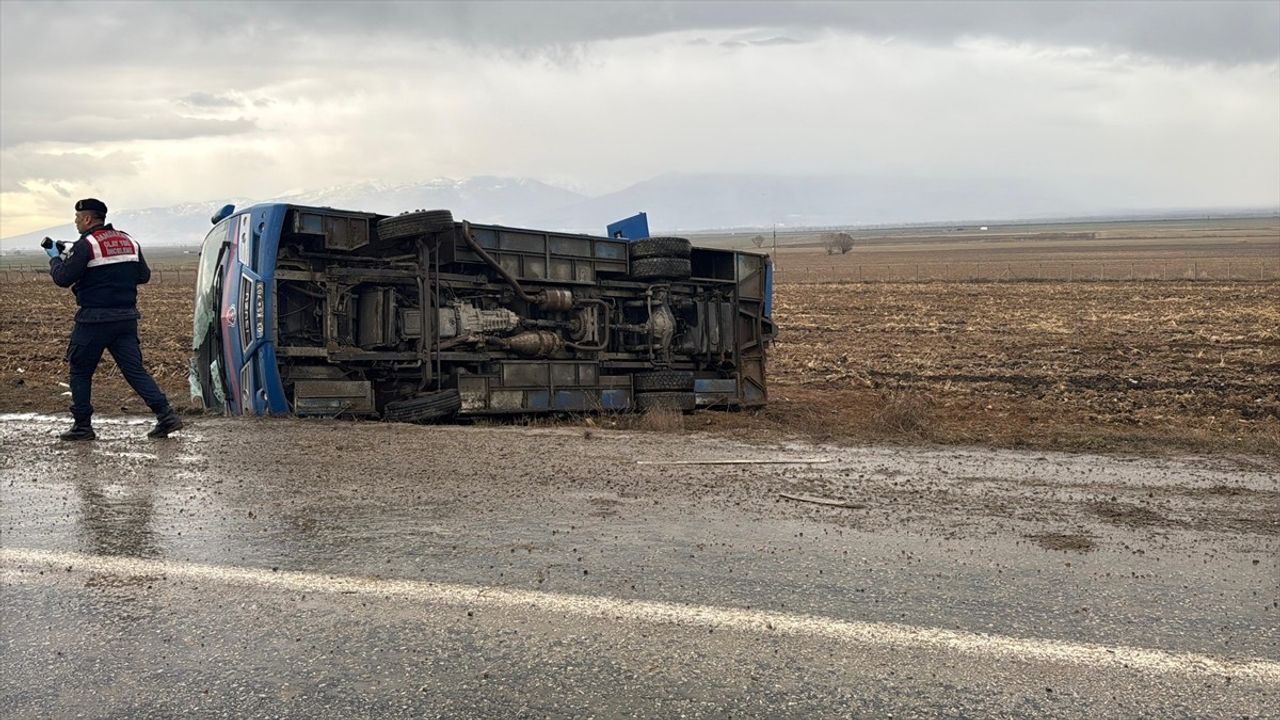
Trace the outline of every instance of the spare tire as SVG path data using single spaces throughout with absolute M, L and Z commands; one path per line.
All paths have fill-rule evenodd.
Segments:
M 634 394 L 636 409 L 643 412 L 654 410 L 676 410 L 682 412 L 693 412 L 696 408 L 696 395 L 692 392 L 646 392 Z
M 400 400 L 387 403 L 382 413 L 382 419 L 392 422 L 425 422 L 450 418 L 461 410 L 462 405 L 459 391 L 456 388 L 425 394 L 405 400 Z
M 451 211 L 443 209 L 441 210 L 423 210 L 403 213 L 397 216 L 381 219 L 376 226 L 378 235 L 381 239 L 390 241 L 413 238 L 452 230 L 454 223 Z
M 632 259 L 630 275 L 636 279 L 688 279 L 691 274 L 691 264 L 689 259 L 685 258 L 656 257 L 652 258 Z
M 633 376 L 633 387 L 636 392 L 666 391 L 671 392 L 688 392 L 694 390 L 694 373 L 690 371 L 665 370 L 652 372 L 638 373 Z
M 674 237 L 652 237 L 636 240 L 630 243 L 630 258 L 636 259 L 659 257 L 690 258 L 692 246 L 690 241 L 684 238 Z

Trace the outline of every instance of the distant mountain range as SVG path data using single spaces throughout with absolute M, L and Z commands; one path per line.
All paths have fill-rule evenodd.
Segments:
M 213 213 L 228 203 L 243 207 L 262 202 L 280 202 L 392 214 L 414 209 L 450 208 L 456 217 L 497 224 L 525 224 L 525 218 L 537 217 L 551 208 L 571 206 L 584 200 L 585 196 L 534 180 L 513 178 L 475 177 L 463 180 L 437 179 L 419 183 L 397 184 L 367 182 L 292 193 L 270 198 L 233 197 L 154 208 L 112 211 L 108 218 L 111 223 L 137 237 L 143 245 L 166 246 L 197 245 L 212 226 L 209 220 Z M 69 224 L 0 239 L 0 250 L 8 252 L 31 246 L 47 235 L 62 240 L 76 237 L 74 226 Z
M 1007 220 L 1108 214 L 1106 209 L 1086 206 L 1043 187 L 1017 180 L 954 180 L 844 176 L 794 176 L 672 173 L 656 177 L 608 194 L 592 197 L 532 179 L 481 176 L 461 180 L 441 179 L 402 184 L 369 182 L 291 193 L 273 198 L 227 198 L 162 207 L 112 212 L 109 219 L 148 246 L 196 245 L 208 231 L 210 215 L 227 202 L 241 207 L 266 200 L 392 214 L 414 209 L 449 208 L 456 218 L 484 223 L 601 234 L 608 223 L 641 211 L 647 212 L 653 232 L 686 232 L 735 228 L 792 228 Z M 74 228 L 69 224 L 0 239 L 0 253 L 31 251 L 43 236 L 74 239 Z

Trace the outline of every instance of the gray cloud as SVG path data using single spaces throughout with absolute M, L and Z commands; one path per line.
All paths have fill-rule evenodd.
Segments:
M 137 207 L 227 195 L 271 196 L 287 190 L 367 180 L 406 182 L 437 176 L 538 176 L 598 193 L 669 171 L 898 176 L 963 179 L 985 176 L 1048 181 L 1089 201 L 1165 207 L 1273 203 L 1280 192 L 1280 16 L 1280 4 L 1128 3 L 803 4 L 755 3 L 430 4 L 426 3 L 45 3 L 0 1 L 0 179 L 7 193 L 0 221 L 26 223 L 49 207 L 62 208 L 67 186 L 80 193 L 106 177 L 119 205 Z M 112 176 L 128 159 L 95 165 L 86 152 L 136 151 L 146 175 Z M 84 37 L 63 32 L 66 17 L 99 31 Z M 73 157 L 22 155 L 69 149 L 83 153 Z
M 796 45 L 803 44 L 803 41 L 785 37 L 771 37 L 766 39 L 754 40 L 727 40 L 720 43 L 720 46 L 728 48 L 739 48 L 753 46 L 762 47 L 792 45 Z
M 766 39 L 749 41 L 751 45 L 764 46 L 790 45 L 799 44 L 803 41 L 791 38 L 778 36 L 780 37 L 771 37 Z
M 348 3 L 189 3 L 124 5 L 113 3 L 3 4 L 6 52 L 58 62 L 60 55 L 40 45 L 56 17 L 75 16 L 78 22 L 111 30 L 86 40 L 90 45 L 116 43 L 120 32 L 137 38 L 121 61 L 133 62 L 138 55 L 198 56 L 208 63 L 212 51 L 218 63 L 251 63 L 256 53 L 271 54 L 271 47 L 309 45 L 318 51 L 344 54 L 357 63 L 363 52 L 358 38 L 400 38 L 412 41 L 452 41 L 520 52 L 563 44 L 646 36 L 667 32 L 783 28 L 799 33 L 833 31 L 901 38 L 932 44 L 948 44 L 961 37 L 984 36 L 1044 45 L 1096 47 L 1193 62 L 1275 62 L 1280 56 L 1280 4 L 1273 2 L 931 2 L 909 3 L 622 2 Z
M 416 37 L 454 38 L 491 46 L 542 45 L 644 36 L 671 31 L 786 27 L 811 30 L 834 30 L 877 36 L 893 36 L 945 44 L 963 36 L 993 36 L 1011 41 L 1066 46 L 1101 46 L 1119 50 L 1194 61 L 1234 62 L 1271 62 L 1280 57 L 1280 4 L 1257 2 L 928 2 L 772 3 L 758 2 L 512 3 L 474 3 L 370 5 L 308 4 L 306 20 L 296 16 L 297 5 L 274 4 L 278 22 L 312 34 L 325 35 L 327 27 L 345 27 L 363 33 L 404 33 Z
M 86 114 L 46 119 L 28 116 L 6 120 L 2 139 L 4 147 L 39 142 L 60 142 L 84 145 L 101 142 L 137 140 L 179 140 L 210 136 L 239 134 L 255 129 L 255 124 L 248 119 L 225 120 L 188 118 L 173 115 L 133 116 L 99 116 Z
M 219 95 L 203 92 L 194 92 L 178 99 L 179 104 L 194 108 L 211 109 L 235 108 L 244 107 L 244 101 L 225 95 Z
M 34 151 L 20 148 L 6 151 L 1 156 L 5 171 L 0 179 L 0 192 L 14 192 L 28 189 L 33 182 L 56 184 L 59 180 L 79 180 L 90 178 L 134 176 L 138 174 L 141 158 L 138 154 L 130 152 L 114 152 L 101 156 L 78 153 L 66 153 L 60 154 Z

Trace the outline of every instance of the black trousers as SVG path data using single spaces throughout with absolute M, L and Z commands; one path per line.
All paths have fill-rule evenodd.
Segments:
M 70 369 L 70 384 L 72 396 L 71 414 L 78 421 L 88 421 L 94 411 L 91 401 L 93 375 L 105 350 L 109 350 L 126 380 L 132 388 L 154 412 L 161 412 L 169 407 L 168 400 L 143 365 L 137 320 L 125 320 L 113 322 L 95 323 L 76 322 L 67 352 Z

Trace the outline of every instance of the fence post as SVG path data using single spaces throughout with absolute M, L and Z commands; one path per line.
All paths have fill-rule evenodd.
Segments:
M 1198 280 L 1198 263 L 1193 261 L 1193 273 L 1192 280 Z
M 1073 261 L 1068 263 L 1069 269 L 1069 282 L 1074 282 L 1074 265 Z
M 915 266 L 915 280 L 918 284 L 920 281 L 920 265 L 917 263 Z
M 1229 261 L 1227 264 L 1226 281 L 1230 282 L 1232 278 L 1232 263 Z

